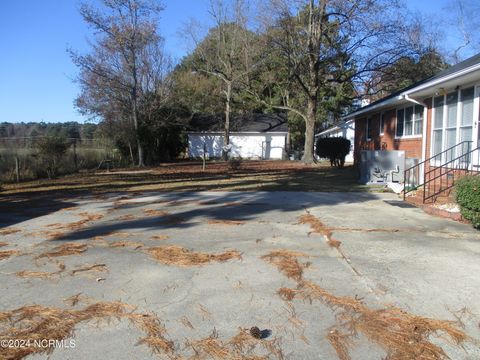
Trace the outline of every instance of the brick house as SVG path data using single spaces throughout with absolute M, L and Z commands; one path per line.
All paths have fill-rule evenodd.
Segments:
M 472 152 L 480 146 L 479 136 L 480 78 L 480 53 L 439 73 L 348 114 L 343 120 L 355 122 L 354 162 L 359 163 L 361 150 L 405 150 L 405 158 L 413 158 L 418 160 L 420 177 L 426 176 L 432 167 L 445 165 L 449 168 L 458 163 L 453 160 L 469 151 L 470 167 L 478 166 L 478 152 L 473 156 Z

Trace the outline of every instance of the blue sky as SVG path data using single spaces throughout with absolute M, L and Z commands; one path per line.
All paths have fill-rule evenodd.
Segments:
M 88 51 L 86 39 L 89 35 L 89 30 L 78 13 L 79 2 L 75 0 L 0 0 L 0 121 L 17 122 L 39 121 L 52 122 L 75 121 L 84 122 L 85 118 L 78 114 L 73 105 L 73 101 L 79 91 L 77 84 L 71 82 L 77 71 L 66 52 L 67 46 L 82 52 Z M 189 19 L 194 18 L 203 22 L 208 18 L 206 7 L 208 0 L 163 0 L 166 9 L 162 12 L 160 27 L 162 34 L 166 40 L 166 50 L 179 59 L 186 51 L 178 32 Z M 417 9 L 428 13 L 433 8 L 441 8 L 447 5 L 449 0 L 408 0 L 407 2 L 412 9 Z

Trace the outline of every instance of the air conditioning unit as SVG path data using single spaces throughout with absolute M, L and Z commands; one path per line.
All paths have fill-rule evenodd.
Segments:
M 404 172 L 406 164 L 405 160 L 405 151 L 392 151 L 370 150 L 362 150 L 360 154 L 361 155 L 360 162 L 360 182 L 366 184 L 368 183 L 383 184 L 390 182 L 403 182 Z

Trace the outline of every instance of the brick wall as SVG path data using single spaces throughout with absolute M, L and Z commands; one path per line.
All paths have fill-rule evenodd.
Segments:
M 405 151 L 406 158 L 417 158 L 421 160 L 422 156 L 422 137 L 395 139 L 396 123 L 396 108 L 384 110 L 384 124 L 383 135 L 380 135 L 380 119 L 381 113 L 371 114 L 372 137 L 369 141 L 366 140 L 367 117 L 363 117 L 355 120 L 355 146 L 354 159 L 356 164 L 360 161 L 360 150 L 400 150 Z M 429 156 L 431 125 L 431 99 L 426 99 L 425 102 L 428 106 L 427 114 L 427 118 L 423 125 L 427 127 L 427 157 Z

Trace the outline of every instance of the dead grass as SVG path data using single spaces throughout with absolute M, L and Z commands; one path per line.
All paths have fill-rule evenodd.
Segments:
M 278 269 L 286 276 L 294 280 L 299 281 L 302 279 L 304 264 L 300 264 L 297 258 L 300 257 L 309 257 L 306 254 L 299 252 L 287 250 L 275 250 L 266 255 L 262 256 L 262 259 L 267 261 L 277 266 Z
M 82 212 L 77 215 L 82 217 L 82 219 L 77 221 L 63 224 L 61 223 L 55 223 L 46 225 L 46 227 L 54 229 L 53 230 L 46 231 L 42 233 L 47 236 L 51 240 L 58 240 L 64 238 L 66 233 L 77 230 L 85 226 L 87 223 L 101 219 L 105 216 L 97 213 Z
M 64 309 L 37 305 L 26 306 L 13 310 L 0 313 L 0 340 L 24 340 L 28 339 L 32 341 L 46 339 L 58 341 L 73 337 L 76 326 L 82 322 L 108 320 L 115 318 L 119 319 L 124 318 L 130 320 L 133 324 L 146 333 L 146 337 L 140 339 L 139 343 L 147 344 L 155 352 L 165 351 L 170 354 L 173 350 L 173 344 L 165 338 L 166 332 L 157 317 L 151 314 L 144 314 L 134 313 L 132 307 L 120 302 L 97 302 L 81 310 Z M 2 349 L 2 359 L 14 360 L 21 359 L 33 353 L 50 353 L 55 349 L 51 347 L 32 347 L 6 347 Z
M 169 238 L 169 236 L 165 235 L 155 235 L 150 237 L 151 240 L 156 240 L 161 241 L 168 240 Z
M 48 272 L 34 271 L 26 270 L 20 271 L 15 273 L 15 275 L 23 278 L 30 278 L 49 279 L 53 278 L 59 275 L 65 271 L 66 267 L 64 263 L 60 261 L 54 261 L 56 262 L 58 267 L 58 271 L 52 272 Z
M 153 351 L 155 353 L 159 354 L 163 352 L 169 354 L 173 353 L 174 349 L 174 345 L 172 341 L 166 339 L 166 331 L 165 327 L 161 324 L 159 319 L 153 314 L 130 314 L 129 319 L 140 329 L 146 333 L 146 336 L 142 338 L 138 341 L 138 344 L 145 344 L 149 346 Z
M 147 216 L 166 216 L 170 214 L 168 212 L 154 209 L 146 209 L 142 212 Z
M 188 346 L 193 350 L 195 354 L 191 359 L 208 359 L 223 360 L 227 359 L 234 360 L 254 360 L 277 359 L 285 359 L 277 340 L 266 340 L 257 339 L 250 335 L 248 329 L 239 329 L 238 333 L 230 339 L 224 341 L 220 340 L 215 329 L 209 337 L 199 340 L 188 342 Z
M 118 241 L 110 243 L 109 246 L 112 247 L 116 248 L 117 247 L 130 247 L 135 249 L 136 250 L 143 247 L 144 245 L 143 243 L 139 242 L 130 241 L 126 240 L 121 240 L 123 241 Z
M 123 215 L 117 218 L 117 220 L 122 221 L 126 221 L 135 220 L 137 217 L 131 214 L 125 214 L 127 215 Z
M 39 255 L 38 258 L 49 257 L 58 257 L 63 256 L 76 255 L 84 253 L 87 249 L 87 245 L 85 244 L 73 243 L 67 243 L 60 245 L 52 249 L 52 251 L 46 252 Z
M 236 226 L 245 224 L 245 221 L 233 220 L 224 220 L 218 219 L 220 220 L 210 220 L 209 219 L 208 224 L 213 225 L 221 225 Z
M 3 184 L 2 194 L 25 194 L 35 192 L 91 191 L 96 193 L 116 191 L 128 191 L 132 193 L 139 191 L 196 191 L 207 190 L 212 191 L 227 190 L 254 191 L 262 190 L 270 191 L 370 191 L 369 187 L 357 183 L 358 174 L 354 167 L 350 166 L 343 169 L 332 169 L 329 165 L 321 164 L 313 166 L 306 165 L 296 161 L 245 161 L 240 169 L 233 171 L 229 169 L 228 162 L 210 162 L 205 172 L 201 172 L 202 163 L 194 162 L 185 162 L 162 164 L 152 169 L 151 173 L 129 173 L 113 171 L 101 176 L 91 173 L 74 174 L 56 179 L 25 182 L 18 184 Z
M 298 292 L 299 291 L 294 289 L 288 288 L 280 288 L 277 292 L 278 295 L 283 299 L 287 301 L 291 301 L 294 299 Z
M 115 231 L 111 231 L 103 234 L 102 237 L 108 236 L 109 237 L 129 237 L 133 235 L 132 233 L 126 232 Z
M 219 262 L 224 262 L 235 258 L 240 260 L 241 258 L 240 252 L 231 250 L 232 251 L 226 251 L 222 253 L 213 253 L 215 254 L 196 252 L 192 251 L 180 246 L 170 245 L 172 246 L 152 247 L 145 250 L 156 260 L 164 264 L 180 266 L 197 266 L 212 262 L 212 261 Z
M 12 256 L 16 256 L 20 254 L 20 252 L 16 250 L 1 250 L 0 253 L 0 260 L 8 259 L 8 258 Z
M 261 257 L 265 260 L 276 265 L 278 269 L 288 277 L 297 281 L 297 289 L 291 289 L 282 288 L 277 292 L 286 300 L 292 300 L 295 296 L 311 302 L 320 301 L 329 306 L 337 312 L 336 317 L 341 320 L 342 325 L 348 331 L 340 333 L 338 329 L 333 329 L 327 338 L 332 344 L 341 360 L 351 359 L 348 350 L 352 345 L 356 334 L 361 333 L 386 351 L 388 359 L 393 360 L 414 359 L 419 360 L 448 359 L 443 349 L 430 340 L 433 335 L 449 338 L 454 344 L 459 345 L 468 340 L 467 335 L 457 327 L 455 322 L 422 317 L 410 314 L 398 308 L 394 307 L 379 309 L 371 309 L 358 299 L 345 296 L 335 296 L 312 281 L 304 280 L 302 275 L 304 266 L 297 261 L 298 254 L 279 250 L 281 251 Z
M 50 278 L 56 274 L 56 273 L 47 272 L 43 272 L 33 271 L 24 270 L 22 271 L 16 272 L 15 275 L 24 278 L 35 278 L 46 279 Z
M 349 348 L 352 342 L 348 334 L 343 334 L 336 330 L 331 330 L 327 336 L 327 339 L 335 350 L 339 359 L 342 360 L 350 360 L 351 358 L 349 354 Z
M 307 214 L 300 216 L 299 219 L 298 224 L 306 224 L 310 225 L 311 231 L 310 233 L 318 233 L 323 235 L 330 236 L 331 235 L 331 231 L 317 218 L 308 212 Z
M 17 228 L 8 228 L 4 229 L 1 229 L 0 231 L 0 235 L 8 235 L 20 232 L 21 230 Z
M 86 302 L 89 298 L 81 293 L 79 293 L 64 299 L 63 300 L 66 304 L 72 307 L 73 307 L 80 303 L 81 302 Z
M 0 247 L 4 247 L 9 245 L 9 244 L 5 242 L 1 242 L 0 240 Z
M 71 271 L 71 275 L 74 275 L 80 272 L 87 272 L 91 271 L 100 272 L 104 272 L 108 271 L 106 264 L 94 264 L 92 265 L 84 265 L 75 269 Z

